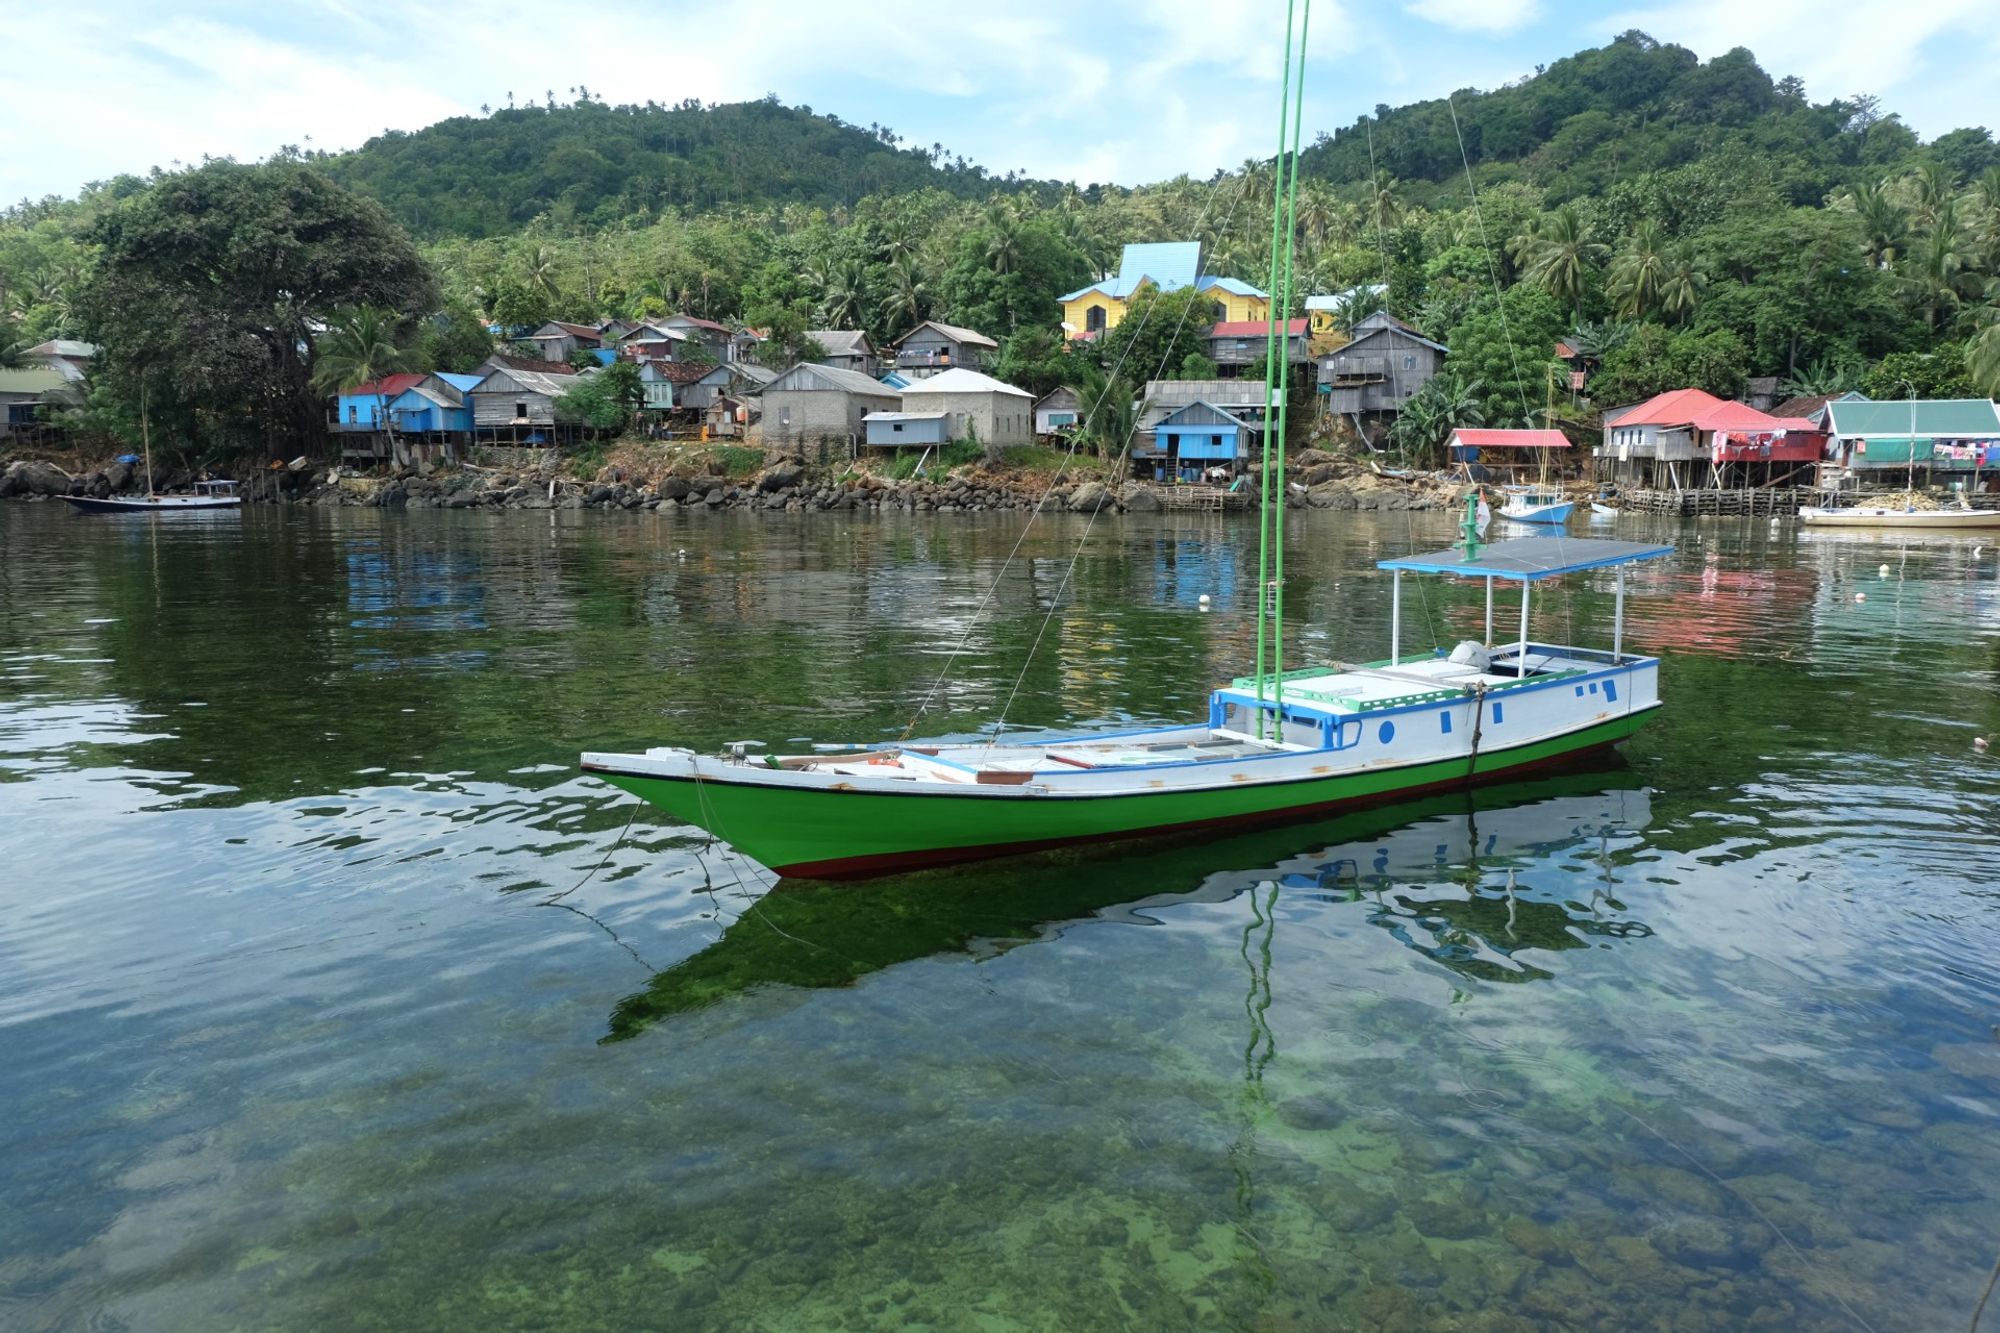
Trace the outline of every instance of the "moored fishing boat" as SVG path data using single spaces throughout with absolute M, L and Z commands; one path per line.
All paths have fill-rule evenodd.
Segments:
M 1798 512 L 1801 523 L 1809 526 L 1943 530 L 2000 529 L 2000 511 L 1975 510 L 1963 505 L 1937 508 L 1918 508 L 1913 506 L 1858 505 L 1845 507 L 1801 507 Z
M 156 514 L 235 509 L 240 508 L 242 501 L 235 481 L 218 479 L 194 483 L 191 492 L 104 497 L 76 496 L 61 497 L 78 511 L 90 513 L 152 513 Z
M 1469 536 L 1462 548 L 1378 562 L 1394 576 L 1390 656 L 1367 664 L 1332 663 L 1237 679 L 1213 691 L 1206 721 L 1189 726 L 1104 732 L 1033 741 L 885 745 L 861 750 L 757 756 L 740 744 L 716 756 L 668 746 L 635 753 L 586 753 L 582 768 L 713 834 L 783 876 L 854 877 L 1060 846 L 1289 819 L 1522 773 L 1616 744 L 1635 732 L 1658 706 L 1658 659 L 1623 651 L 1624 566 L 1670 553 L 1666 545 L 1543 537 L 1479 545 Z M 1416 659 L 1400 652 L 1401 578 L 1406 572 L 1483 580 L 1487 591 L 1487 638 Z M 1533 586 L 1545 580 L 1596 569 L 1616 571 L 1617 599 L 1609 650 L 1536 641 L 1529 636 Z M 1493 592 L 1501 582 L 1520 588 L 1522 629 L 1516 642 L 1493 643 Z
M 1567 523 L 1575 508 L 1574 503 L 1566 499 L 1558 489 L 1536 486 L 1510 486 L 1504 488 L 1506 499 L 1499 511 L 1501 517 L 1517 522 L 1550 525 Z

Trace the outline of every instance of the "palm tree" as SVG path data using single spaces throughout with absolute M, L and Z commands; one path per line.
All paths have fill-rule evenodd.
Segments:
M 557 276 L 560 257 L 557 251 L 547 243 L 537 243 L 522 256 L 522 275 L 526 286 L 551 301 L 556 300 L 560 294 Z
M 1888 181 L 1882 181 L 1872 185 L 1865 184 L 1851 188 L 1839 197 L 1835 206 L 1856 215 L 1863 229 L 1865 254 L 1870 264 L 1877 269 L 1887 268 L 1894 262 L 1908 230 L 1907 218 Z
M 1574 207 L 1565 205 L 1547 219 L 1537 238 L 1524 276 L 1547 290 L 1559 301 L 1572 306 L 1580 314 L 1582 298 L 1588 285 L 1590 270 L 1602 262 L 1607 252 L 1606 246 L 1589 238 L 1588 229 Z
M 2000 398 L 2000 311 L 1988 311 L 1989 318 L 1982 328 L 1967 343 L 1965 356 L 1967 373 L 1976 389 L 1989 397 Z
M 340 309 L 333 314 L 326 332 L 318 339 L 311 383 L 318 392 L 332 395 L 410 368 L 411 354 L 397 344 L 395 337 L 400 320 L 393 312 L 366 304 Z
M 1947 199 L 1939 206 L 1931 223 L 1918 237 L 1898 270 L 1899 281 L 1908 302 L 1924 316 L 1927 327 L 1935 330 L 1974 290 L 1975 275 L 1970 271 L 1971 252 L 1963 226 L 1958 222 L 1955 199 Z
M 1619 316 L 1630 319 L 1641 318 L 1658 308 L 1664 274 L 1667 242 L 1663 228 L 1654 219 L 1643 219 L 1634 229 L 1626 244 L 1613 261 L 1607 286 Z
M 820 303 L 821 316 L 825 327 L 839 329 L 860 326 L 868 301 L 866 268 L 859 258 L 848 256 L 833 263 L 826 274 L 826 287 Z
M 1302 238 L 1315 248 L 1325 246 L 1333 229 L 1337 203 L 1328 184 L 1318 178 L 1310 178 L 1300 184 L 1297 194 L 1297 224 Z
M 886 332 L 893 335 L 922 323 L 928 301 L 928 285 L 919 278 L 916 267 L 910 258 L 904 256 L 890 265 L 886 275 L 887 287 L 880 306 Z
M 987 232 L 985 256 L 989 265 L 996 274 L 1004 275 L 1012 272 L 1020 257 L 1021 231 L 1019 222 L 1011 209 L 997 203 L 986 210 L 985 221 Z
M 1933 225 L 1955 198 L 1957 189 L 1957 175 L 1948 165 L 1936 161 L 1924 161 L 1905 182 L 1905 188 L 1911 201 L 1911 212 L 1918 224 L 1927 227 Z
M 1078 361 L 1076 389 L 1082 417 L 1077 427 L 1080 442 L 1090 445 L 1099 457 L 1118 456 L 1129 444 L 1135 421 L 1134 390 L 1122 380 L 1111 376 L 1093 361 L 1086 358 Z
M 1399 226 L 1407 210 L 1396 178 L 1386 169 L 1378 169 L 1372 179 L 1372 196 L 1368 202 L 1374 228 L 1379 232 Z
M 1708 278 L 1705 267 L 1692 241 L 1684 239 L 1673 244 L 1666 252 L 1660 294 L 1661 310 L 1671 319 L 1683 323 L 1691 318 L 1707 286 Z

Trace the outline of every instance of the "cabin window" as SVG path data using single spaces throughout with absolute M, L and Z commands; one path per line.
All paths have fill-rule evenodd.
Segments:
M 1441 734 L 1451 734 L 1453 729 L 1452 722 L 1452 717 L 1449 711 L 1440 712 Z
M 1608 678 L 1603 681 L 1604 695 L 1607 701 L 1615 702 L 1617 698 L 1615 684 L 1613 680 Z
M 1392 721 L 1384 720 L 1378 728 L 1378 738 L 1381 743 L 1386 745 L 1393 741 L 1395 734 L 1395 726 Z
M 1492 706 L 1493 722 L 1497 725 L 1504 723 L 1504 703 L 1500 701 L 1495 701 Z

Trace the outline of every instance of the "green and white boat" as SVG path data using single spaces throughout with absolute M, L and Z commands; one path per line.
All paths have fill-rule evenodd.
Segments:
M 713 834 L 780 875 L 819 878 L 858 877 L 1081 843 L 1147 837 L 1297 818 L 1553 767 L 1627 739 L 1658 706 L 1658 659 L 1622 649 L 1626 566 L 1671 553 L 1670 546 L 1540 536 L 1381 561 L 1393 576 L 1391 656 L 1368 664 L 1328 664 L 1237 679 L 1211 693 L 1208 719 L 1197 725 L 1091 733 L 1050 740 L 896 745 L 828 753 L 753 755 L 740 745 L 716 756 L 668 746 L 634 754 L 586 753 L 582 768 Z M 1402 576 L 1428 573 L 1485 581 L 1487 639 L 1416 659 L 1399 652 Z M 1611 571 L 1617 590 L 1609 649 L 1535 642 L 1529 632 L 1535 583 L 1594 570 Z M 1493 592 L 1500 583 L 1519 587 L 1521 628 L 1517 641 L 1493 647 Z
M 715 756 L 667 746 L 634 754 L 586 753 L 583 768 L 733 845 L 784 877 L 850 878 L 1075 844 L 1157 836 L 1314 816 L 1560 764 L 1623 741 L 1658 707 L 1658 660 L 1623 652 L 1625 566 L 1669 553 L 1669 547 L 1549 536 L 1479 546 L 1477 515 L 1469 502 L 1461 548 L 1379 563 L 1396 578 L 1388 659 L 1283 670 L 1285 465 L 1289 365 L 1279 319 L 1290 310 L 1305 27 L 1300 22 L 1295 56 L 1290 11 L 1272 223 L 1271 291 L 1262 457 L 1257 646 L 1253 673 L 1213 691 L 1206 719 L 1192 725 L 1096 733 L 1035 741 L 911 744 L 789 755 L 752 755 L 743 743 Z M 1401 582 L 1406 572 L 1478 579 L 1486 584 L 1486 640 L 1409 661 L 1401 653 Z M 1528 633 L 1533 586 L 1542 580 L 1593 570 L 1616 571 L 1617 607 L 1609 651 L 1532 642 Z M 1494 648 L 1493 594 L 1500 583 L 1519 585 L 1522 619 L 1517 643 Z

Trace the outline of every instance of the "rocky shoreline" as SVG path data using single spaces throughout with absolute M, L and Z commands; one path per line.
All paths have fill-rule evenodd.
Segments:
M 254 474 L 243 481 L 246 503 L 289 503 L 325 507 L 553 510 L 754 510 L 788 512 L 852 511 L 949 513 L 1028 510 L 1151 513 L 1168 507 L 1160 486 L 1088 475 L 1051 481 L 1049 473 L 993 470 L 969 463 L 942 477 L 893 480 L 870 473 L 811 466 L 793 455 L 773 458 L 752 476 L 732 478 L 707 471 L 630 479 L 611 467 L 592 480 L 542 474 L 531 470 L 399 469 L 385 475 L 359 475 L 339 469 L 292 467 Z M 1287 495 L 1288 507 L 1339 510 L 1426 510 L 1452 507 L 1463 494 L 1462 486 L 1439 478 L 1390 478 L 1349 460 L 1309 450 L 1293 461 Z M 50 461 L 16 460 L 0 471 L 0 498 L 43 500 L 68 494 L 106 496 L 142 490 L 144 478 L 123 463 L 72 474 Z M 193 477 L 161 474 L 162 490 L 185 486 Z

